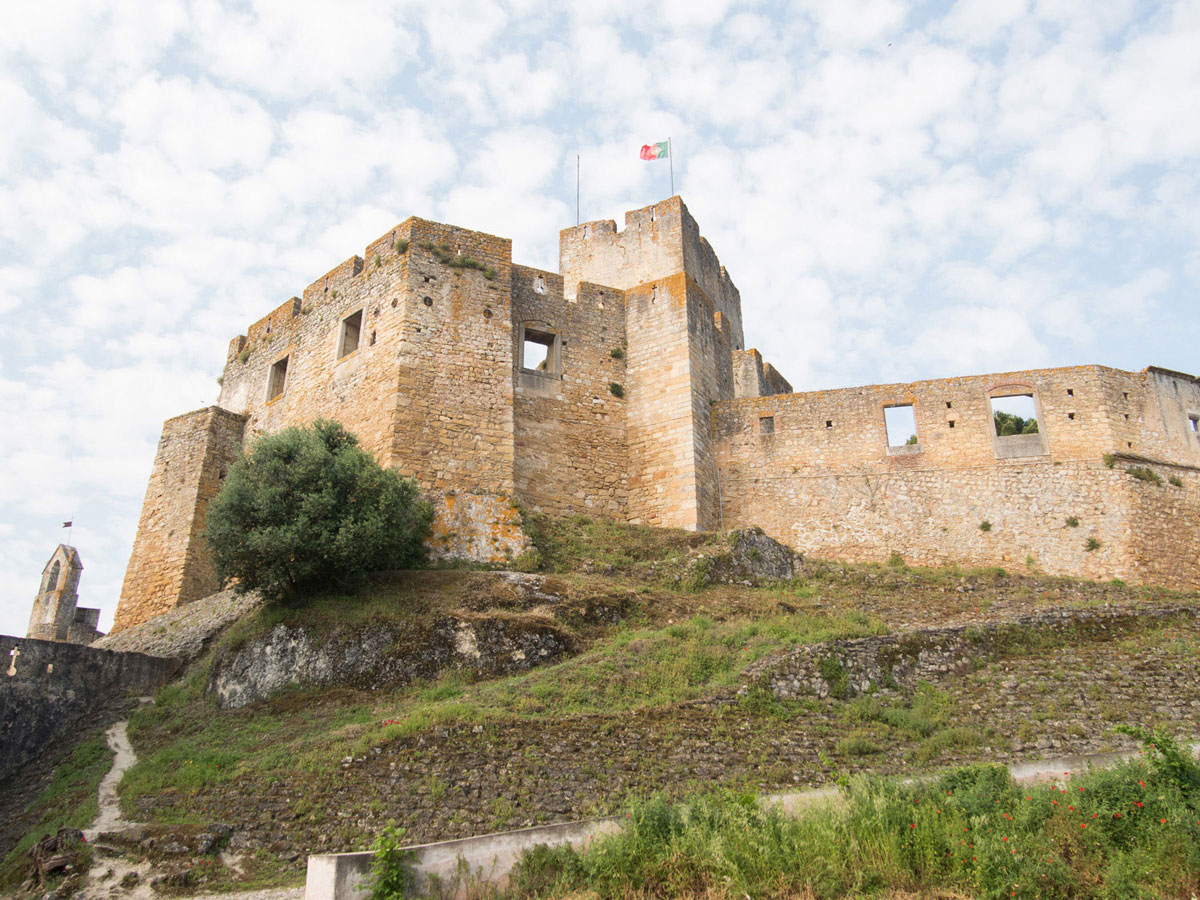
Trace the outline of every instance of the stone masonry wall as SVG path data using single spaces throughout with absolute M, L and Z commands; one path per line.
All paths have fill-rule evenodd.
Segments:
M 203 534 L 207 504 L 218 492 L 227 470 L 239 453 L 246 418 L 215 406 L 168 420 L 163 428 L 113 626 L 114 633 L 185 603 L 213 594 L 219 589 Z
M 1175 397 L 1174 380 L 1164 386 L 1150 373 L 1127 373 L 1091 366 L 734 400 L 717 408 L 716 432 L 726 527 L 755 523 L 777 538 L 813 555 L 880 561 L 896 551 L 911 563 L 1032 566 L 1048 572 L 1096 578 L 1123 578 L 1188 588 L 1200 583 L 1200 564 L 1192 548 L 1197 524 L 1196 445 L 1184 431 L 1188 419 L 1166 426 L 1157 397 L 1165 390 Z M 988 395 L 1033 392 L 1040 411 L 1041 435 L 995 437 Z M 888 447 L 883 407 L 912 403 L 919 441 L 915 446 Z M 1139 482 L 1125 472 L 1131 464 L 1158 467 L 1164 480 L 1174 473 L 1184 487 Z M 1180 387 L 1186 408 L 1193 384 Z
M 69 643 L 0 636 L 0 725 L 0 783 L 24 764 L 40 755 L 49 743 L 59 740 L 77 741 L 82 720 L 93 718 L 108 705 L 122 703 L 128 694 L 149 694 L 178 671 L 180 661 L 134 653 L 118 653 Z
M 573 302 L 562 297 L 562 276 L 514 265 L 513 278 L 516 492 L 522 503 L 534 510 L 560 514 L 588 514 L 624 519 L 628 500 L 626 400 L 613 394 L 610 385 L 625 386 L 625 292 L 588 283 L 579 285 Z M 530 361 L 521 359 L 521 328 L 558 336 L 559 347 L 551 350 L 550 366 L 541 371 Z

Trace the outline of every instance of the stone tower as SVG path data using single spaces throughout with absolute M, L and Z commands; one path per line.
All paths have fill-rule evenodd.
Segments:
M 100 609 L 78 608 L 78 585 L 83 567 L 77 550 L 71 546 L 60 544 L 52 555 L 44 568 L 40 588 L 32 609 L 27 637 L 31 639 L 51 640 L 83 644 L 90 644 L 102 635 L 97 631 Z

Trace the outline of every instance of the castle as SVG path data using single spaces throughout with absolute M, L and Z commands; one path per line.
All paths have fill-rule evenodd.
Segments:
M 411 217 L 318 279 L 230 342 L 217 405 L 168 420 L 163 428 L 115 621 L 115 632 L 218 590 L 202 535 L 205 509 L 241 446 L 261 435 L 323 416 L 343 423 L 380 462 L 416 478 L 437 506 L 433 552 L 501 563 L 529 550 L 517 504 L 535 510 L 703 530 L 756 525 L 804 553 L 858 560 L 882 560 L 896 552 L 912 564 L 1004 565 L 1058 574 L 1195 588 L 1200 582 L 1200 384 L 1194 376 L 1156 368 L 1133 372 L 1087 366 L 801 393 L 744 341 L 740 293 L 678 196 L 627 214 L 621 231 L 612 220 L 584 223 L 560 232 L 560 274 L 512 263 L 511 240 Z M 998 436 L 993 423 L 993 399 L 1031 397 L 1038 433 Z M 892 446 L 884 418 L 895 407 L 910 407 L 916 439 Z

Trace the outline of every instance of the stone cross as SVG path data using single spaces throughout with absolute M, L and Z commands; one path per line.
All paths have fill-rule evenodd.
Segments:
M 15 676 L 16 672 L 16 661 L 21 652 L 19 648 L 14 646 L 10 653 L 11 659 L 11 663 L 6 673 L 10 677 Z

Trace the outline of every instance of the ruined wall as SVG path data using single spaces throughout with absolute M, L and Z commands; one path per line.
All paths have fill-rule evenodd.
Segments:
M 114 621 L 114 633 L 183 604 L 206 596 L 219 590 L 203 532 L 207 505 L 220 489 L 221 482 L 240 449 L 246 417 L 214 406 L 168 420 L 164 423 Z
M 563 297 L 561 276 L 521 266 L 513 266 L 513 339 L 515 399 L 514 414 L 516 463 L 515 476 L 517 497 L 530 509 L 558 514 L 585 514 L 624 519 L 628 494 L 626 400 L 615 395 L 610 385 L 626 386 L 625 298 L 621 290 L 584 283 L 578 286 L 574 301 Z M 547 366 L 543 369 L 521 357 L 525 329 L 543 345 L 551 334 Z
M 880 561 L 895 551 L 912 563 L 1026 566 L 1053 573 L 1188 586 L 1200 585 L 1200 569 L 1187 523 L 1196 521 L 1197 484 L 1191 473 L 1179 488 L 1165 482 L 1171 472 L 1188 474 L 1198 446 L 1184 432 L 1188 419 L 1165 426 L 1158 397 L 1176 397 L 1176 386 L 1149 373 L 1131 373 L 1091 366 L 743 399 L 720 405 L 714 430 L 722 479 L 725 524 L 758 524 L 779 539 L 814 555 Z M 988 396 L 1028 391 L 1035 395 L 1042 433 L 996 438 Z M 919 444 L 888 447 L 884 407 L 912 403 Z M 1163 486 L 1136 480 L 1125 469 L 1143 463 L 1137 449 L 1177 461 L 1162 468 Z M 1191 402 L 1191 384 L 1179 386 L 1182 407 Z
M 733 350 L 731 355 L 735 398 L 759 397 L 793 392 L 790 383 L 769 363 L 764 362 L 760 352 L 752 348 L 748 350 Z

